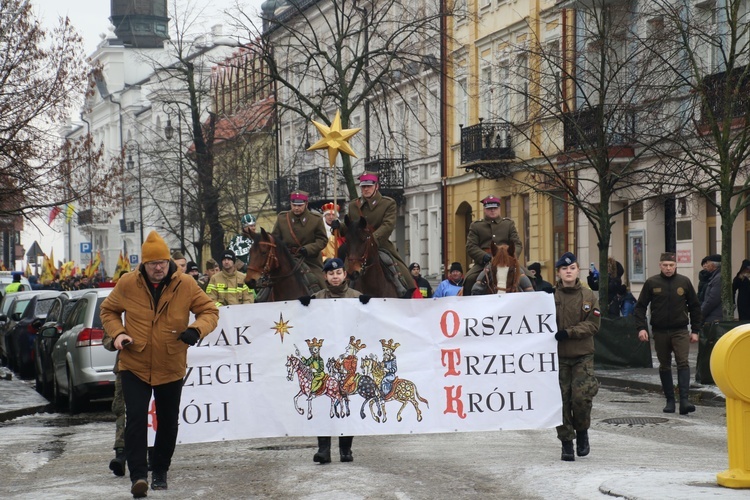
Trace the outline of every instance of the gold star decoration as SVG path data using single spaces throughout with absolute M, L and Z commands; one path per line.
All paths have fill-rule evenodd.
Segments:
M 330 127 L 324 124 L 314 121 L 313 123 L 323 137 L 307 149 L 310 151 L 327 148 L 330 166 L 334 166 L 338 153 L 341 152 L 356 158 L 357 156 L 351 148 L 348 142 L 350 138 L 361 130 L 361 128 L 351 129 L 342 129 L 341 126 L 340 112 L 338 110 Z
M 288 326 L 290 321 L 283 321 L 283 313 L 280 313 L 280 318 L 279 322 L 274 323 L 274 327 L 270 329 L 275 330 L 275 334 L 279 334 L 283 344 L 284 338 L 284 334 L 290 333 L 290 329 L 294 326 Z

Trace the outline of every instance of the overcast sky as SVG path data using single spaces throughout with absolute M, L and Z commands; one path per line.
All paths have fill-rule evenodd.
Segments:
M 34 12 L 45 21 L 47 26 L 54 25 L 59 17 L 68 16 L 79 33 L 83 36 L 86 53 L 91 54 L 95 49 L 100 40 L 100 34 L 107 33 L 110 22 L 110 0 L 31 0 Z M 212 24 L 225 22 L 221 15 L 223 11 L 233 9 L 238 3 L 253 13 L 258 12 L 263 0 L 191 0 L 179 0 L 178 5 L 182 6 L 189 5 L 197 12 L 201 9 L 205 14 L 205 23 L 208 28 Z M 174 4 L 174 0 L 168 0 L 168 6 L 170 10 Z M 225 35 L 229 33 L 229 27 L 224 30 Z M 170 11 L 170 17 L 174 17 L 174 13 Z

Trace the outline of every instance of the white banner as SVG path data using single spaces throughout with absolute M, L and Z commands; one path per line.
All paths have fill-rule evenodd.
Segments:
M 307 308 L 296 301 L 221 307 L 218 328 L 188 352 L 188 370 L 182 396 L 179 443 L 190 443 L 277 436 L 360 435 L 550 428 L 560 424 L 561 416 L 554 301 L 552 295 L 540 292 L 478 297 L 451 297 L 429 300 L 373 299 L 365 306 L 356 299 L 312 300 Z M 307 341 L 318 343 L 327 376 L 321 392 L 309 398 L 312 373 L 303 363 L 312 355 Z M 356 352 L 357 383 L 346 377 L 345 366 L 352 371 L 354 358 L 342 359 Z M 395 345 L 394 359 L 383 363 L 387 347 Z M 358 351 L 348 348 L 351 335 L 360 343 Z M 396 381 L 388 388 L 394 369 Z

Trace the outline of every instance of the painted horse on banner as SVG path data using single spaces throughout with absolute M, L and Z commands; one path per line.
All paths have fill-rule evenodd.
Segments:
M 497 245 L 491 241 L 491 260 L 480 273 L 475 284 L 472 288 L 472 295 L 500 294 L 530 291 L 534 291 L 532 283 L 525 273 L 514 255 L 515 247 L 514 243 Z
M 346 270 L 352 287 L 369 296 L 388 298 L 407 298 L 408 291 L 417 288 L 411 275 L 401 277 L 395 275 L 398 271 L 398 267 L 389 254 L 380 250 L 374 232 L 374 228 L 367 224 L 365 217 L 360 217 L 356 223 L 345 216 L 345 226 Z M 409 281 L 404 283 L 401 279 Z
M 300 390 L 294 397 L 294 405 L 296 410 L 300 415 L 304 415 L 304 410 L 298 404 L 298 399 L 302 396 L 306 396 L 308 404 L 307 415 L 307 420 L 312 419 L 312 400 L 317 397 L 324 395 L 329 397 L 331 401 L 330 414 L 331 418 L 337 417 L 342 418 L 346 417 L 345 404 L 348 409 L 348 398 L 346 394 L 341 391 L 339 381 L 327 375 L 325 376 L 321 390 L 316 393 L 312 393 L 311 387 L 312 387 L 313 374 L 311 369 L 305 365 L 298 357 L 291 355 L 287 357 L 287 380 L 292 381 L 296 372 L 298 378 Z
M 377 422 L 381 422 L 381 416 L 383 424 L 387 420 L 384 397 L 378 385 L 370 376 L 361 374 L 356 374 L 353 380 L 352 392 L 347 392 L 344 388 L 344 381 L 347 375 L 341 364 L 340 360 L 330 357 L 326 364 L 329 373 L 340 382 L 343 392 L 349 395 L 356 394 L 364 398 L 360 411 L 360 418 L 366 419 L 365 406 L 369 402 L 370 415 Z M 346 415 L 349 415 L 348 399 L 346 402 Z M 374 405 L 377 405 L 377 415 L 374 410 Z
M 260 290 L 256 298 L 256 302 L 269 302 L 289 300 L 294 300 L 302 296 L 310 295 L 320 288 L 312 289 L 305 277 L 311 272 L 302 259 L 298 259 L 292 256 L 283 241 L 277 242 L 271 234 L 262 229 L 253 236 L 253 243 L 249 253 L 245 283 L 251 288 Z
M 407 403 L 411 403 L 415 409 L 418 421 L 422 421 L 422 413 L 419 407 L 419 401 L 424 402 L 429 409 L 429 402 L 420 396 L 414 383 L 406 379 L 396 377 L 392 384 L 390 392 L 383 397 L 386 402 L 394 400 L 401 402 L 402 406 L 397 413 L 397 422 L 402 420 L 402 412 L 407 405 Z M 371 355 L 361 359 L 361 366 L 362 370 L 365 375 L 370 375 L 379 387 L 385 375 L 385 370 L 382 364 L 375 355 Z

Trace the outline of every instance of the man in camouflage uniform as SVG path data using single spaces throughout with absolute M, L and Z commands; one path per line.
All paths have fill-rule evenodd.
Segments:
M 361 217 L 365 218 L 368 224 L 374 228 L 373 235 L 377 242 L 379 248 L 391 257 L 398 273 L 401 283 L 406 289 L 405 297 L 410 297 L 416 288 L 416 284 L 406 264 L 389 238 L 395 227 L 397 215 L 397 205 L 394 199 L 382 195 L 379 190 L 379 178 L 377 173 L 366 172 L 359 177 L 359 182 L 362 196 L 351 201 L 348 206 L 348 215 L 352 221 L 357 222 Z
M 473 222 L 470 226 L 466 243 L 466 249 L 469 256 L 473 261 L 473 265 L 465 276 L 464 281 L 464 291 L 463 295 L 467 296 L 471 294 L 472 288 L 479 274 L 491 259 L 491 242 L 494 241 L 496 245 L 503 244 L 508 244 L 512 241 L 515 245 L 515 256 L 517 257 L 522 254 L 522 243 L 513 220 L 500 216 L 500 199 L 491 194 L 481 201 L 484 207 L 484 218 Z
M 295 191 L 290 194 L 291 210 L 279 213 L 271 234 L 277 241 L 282 240 L 293 256 L 303 259 L 311 272 L 313 285 L 317 284 L 316 291 L 325 287 L 325 278 L 322 268 L 321 253 L 328 243 L 328 237 L 322 217 L 308 210 L 308 194 L 303 191 Z
M 236 262 L 237 270 L 245 272 L 249 257 L 250 250 L 253 243 L 252 237 L 255 232 L 256 226 L 256 220 L 252 214 L 246 214 L 241 218 L 242 233 L 233 237 L 229 244 L 228 249 L 235 253 L 237 260 Z
M 594 336 L 599 330 L 601 316 L 597 297 L 590 289 L 581 285 L 579 278 L 580 271 L 574 254 L 567 252 L 557 261 L 556 266 L 558 279 L 554 293 L 557 325 L 558 330 L 554 337 L 558 341 L 559 379 L 563 406 L 562 425 L 557 427 L 557 434 L 562 444 L 561 460 L 574 462 L 573 439 L 576 438 L 576 453 L 581 457 L 589 454 L 590 450 L 588 432 L 590 425 L 593 398 L 598 392 L 599 384 L 594 374 Z

